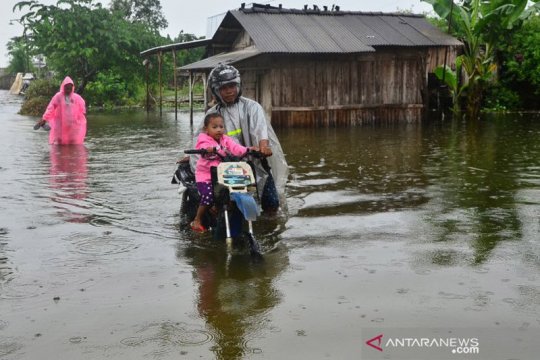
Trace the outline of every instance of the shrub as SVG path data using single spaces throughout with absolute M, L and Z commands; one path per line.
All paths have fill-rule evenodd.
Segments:
M 120 105 L 128 105 L 133 103 L 132 96 L 129 95 L 134 91 L 130 92 L 128 86 L 120 76 L 110 71 L 97 74 L 96 80 L 88 84 L 85 89 L 84 96 L 88 104 L 105 107 L 112 107 Z
M 523 108 L 530 109 L 540 109 L 538 98 L 540 95 L 540 68 L 538 65 L 540 61 L 540 52 L 537 45 L 540 41 L 540 16 L 534 16 L 527 20 L 524 24 L 510 39 L 501 45 L 501 55 L 503 67 L 501 73 L 501 81 L 508 87 L 512 89 L 520 96 Z
M 48 104 L 50 101 L 50 97 L 37 96 L 37 97 L 30 98 L 26 100 L 21 107 L 19 113 L 23 115 L 36 116 L 42 116 L 46 109 Z
M 50 100 L 59 90 L 59 83 L 46 79 L 33 80 L 25 93 L 25 100 L 19 112 L 21 115 L 41 116 L 45 111 Z
M 48 79 L 39 79 L 31 82 L 30 85 L 25 93 L 26 98 L 30 99 L 34 97 L 41 96 L 51 98 L 59 91 L 60 87 L 60 82 L 54 82 Z
M 486 110 L 501 111 L 522 109 L 522 104 L 520 96 L 517 92 L 502 85 L 503 84 L 498 84 L 488 88 L 485 94 L 484 101 L 484 107 Z

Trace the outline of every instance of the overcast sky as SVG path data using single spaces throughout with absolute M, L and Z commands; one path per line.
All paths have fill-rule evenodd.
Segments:
M 191 33 L 201 37 L 206 35 L 208 18 L 225 12 L 229 10 L 239 8 L 243 0 L 199 0 L 193 1 L 161 0 L 164 15 L 169 24 L 168 28 L 161 33 L 164 35 L 169 34 L 173 39 L 182 30 L 186 33 Z M 415 13 L 433 12 L 431 6 L 419 0 L 334 0 L 327 2 L 321 2 L 298 0 L 265 1 L 261 0 L 257 3 L 269 3 L 274 6 L 282 4 L 284 8 L 303 8 L 304 3 L 312 7 L 314 3 L 321 8 L 326 5 L 330 8 L 333 4 L 341 6 L 341 10 L 350 11 L 371 11 L 394 12 L 398 10 L 411 10 Z M 19 18 L 22 14 L 12 12 L 13 6 L 20 0 L 0 0 L 0 48 L 2 52 L 0 59 L 0 67 L 5 67 L 9 62 L 6 45 L 10 38 L 22 35 L 22 28 L 18 22 L 9 20 Z M 56 4 L 56 0 L 41 0 L 40 2 L 47 5 Z M 108 6 L 109 0 L 102 1 L 102 3 Z M 249 7 L 250 2 L 245 2 Z

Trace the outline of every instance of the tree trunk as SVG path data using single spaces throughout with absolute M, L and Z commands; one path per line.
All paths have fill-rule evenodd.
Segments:
M 471 120 L 475 120 L 479 118 L 482 103 L 483 93 L 484 90 L 482 85 L 477 82 L 468 89 L 466 104 L 466 114 L 467 118 Z
M 85 77 L 84 77 L 81 82 L 77 87 L 76 91 L 75 92 L 80 95 L 82 95 L 88 83 L 88 79 Z

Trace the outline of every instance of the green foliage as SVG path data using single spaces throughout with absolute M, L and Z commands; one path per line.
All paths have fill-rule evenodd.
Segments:
M 46 79 L 38 79 L 31 82 L 30 85 L 25 93 L 26 98 L 31 98 L 41 96 L 45 97 L 49 99 L 53 97 L 60 89 L 60 81 L 56 82 Z
M 46 109 L 49 102 L 50 102 L 50 98 L 42 97 L 44 96 L 39 96 L 26 100 L 21 107 L 19 114 L 24 115 L 33 116 L 37 117 L 43 115 Z
M 444 32 L 447 32 L 448 28 L 448 24 L 446 20 L 440 17 L 438 17 L 426 16 L 426 20 L 434 26 L 436 27 L 440 30 Z
M 533 1 L 534 5 L 527 9 L 528 0 L 466 0 L 461 3 L 453 3 L 453 0 L 421 0 L 432 5 L 436 13 L 442 18 L 451 23 L 453 33 L 462 40 L 465 46 L 462 63 L 465 74 L 465 80 L 462 86 L 466 86 L 467 110 L 468 117 L 473 119 L 478 118 L 484 92 L 494 79 L 493 75 L 497 67 L 495 56 L 495 50 L 501 38 L 515 27 L 519 27 L 523 20 L 527 19 L 538 8 L 540 0 Z
M 457 91 L 458 81 L 458 77 L 456 73 L 456 71 L 451 70 L 448 66 L 444 67 L 445 66 L 438 66 L 434 71 L 434 73 L 439 80 L 444 82 L 452 91 Z
M 525 22 L 522 28 L 509 40 L 502 44 L 501 56 L 503 64 L 501 75 L 501 79 L 505 84 L 513 89 L 520 94 L 524 107 L 529 108 L 539 108 L 538 98 L 540 95 L 540 63 L 540 53 L 538 46 L 540 43 L 540 17 L 536 16 Z
M 10 60 L 7 70 L 8 73 L 15 74 L 19 72 L 24 73 L 32 71 L 30 60 L 30 55 L 28 45 L 26 39 L 23 37 L 14 37 L 9 41 L 7 45 L 8 53 Z
M 171 39 L 160 36 L 157 29 L 166 25 L 159 0 L 132 0 L 112 1 L 111 6 L 114 10 L 105 8 L 94 0 L 59 0 L 56 5 L 45 6 L 36 0 L 18 2 L 13 10 L 28 11 L 18 20 L 24 27 L 24 37 L 31 55 L 44 55 L 48 69 L 63 78 L 66 74 L 72 77 L 79 93 L 85 96 L 89 105 L 108 106 L 141 102 L 145 96 L 146 67 L 142 65 L 141 52 L 150 48 L 172 43 Z M 203 53 L 202 49 L 177 51 L 177 66 L 199 60 Z M 172 84 L 173 64 L 171 53 L 164 53 L 162 57 L 163 85 Z M 150 87 L 156 86 L 158 76 L 157 55 L 149 58 L 153 66 L 148 73 Z M 189 41 L 198 39 L 193 35 L 180 32 L 179 41 Z
M 23 115 L 40 116 L 44 113 L 49 102 L 59 89 L 59 82 L 55 82 L 45 79 L 33 80 L 25 93 L 25 101 L 20 109 L 19 113 Z
M 95 80 L 98 73 L 102 72 L 118 74 L 126 83 L 137 83 L 144 79 L 144 68 L 141 64 L 139 53 L 143 50 L 163 43 L 164 39 L 157 35 L 154 29 L 150 30 L 142 22 L 131 23 L 122 18 L 116 13 L 104 8 L 99 4 L 93 5 L 91 0 L 63 0 L 56 6 L 45 6 L 33 0 L 19 3 L 15 7 L 30 9 L 20 20 L 25 26 L 25 31 L 35 52 L 44 55 L 51 70 L 63 75 L 71 75 L 82 94 L 88 83 Z
M 460 75 L 462 71 L 463 56 L 458 56 L 456 59 L 456 70 L 452 70 L 449 66 L 440 66 L 435 69 L 434 73 L 438 79 L 448 86 L 449 92 L 452 97 L 453 111 L 456 114 L 460 112 L 460 99 L 463 92 L 467 90 L 467 85 L 460 85 Z
M 498 111 L 502 111 L 511 110 L 522 108 L 522 103 L 519 94 L 515 91 L 501 84 L 497 84 L 488 88 L 485 95 L 484 104 L 484 108 L 488 110 Z
M 177 65 L 181 66 L 195 62 L 201 59 L 204 54 L 204 48 L 193 48 L 189 49 L 177 51 Z M 177 43 L 194 41 L 203 39 L 205 37 L 197 38 L 194 34 L 186 33 L 185 34 L 182 29 L 179 34 L 173 41 L 173 43 Z
M 169 25 L 162 13 L 162 8 L 159 0 L 111 0 L 110 8 L 113 12 L 117 12 L 125 19 L 134 23 L 139 22 L 143 24 L 148 28 L 157 30 L 164 29 Z
M 120 105 L 131 105 L 137 97 L 140 87 L 131 87 L 118 75 L 111 71 L 99 73 L 94 81 L 88 85 L 87 90 L 85 94 L 87 103 L 108 108 Z

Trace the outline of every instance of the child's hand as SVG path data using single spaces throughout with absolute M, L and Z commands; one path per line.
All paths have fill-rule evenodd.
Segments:
M 215 147 L 210 147 L 206 149 L 207 153 L 214 153 L 216 149 Z
M 249 147 L 248 149 L 254 151 L 259 151 L 259 147 L 255 146 L 251 146 L 253 147 Z

